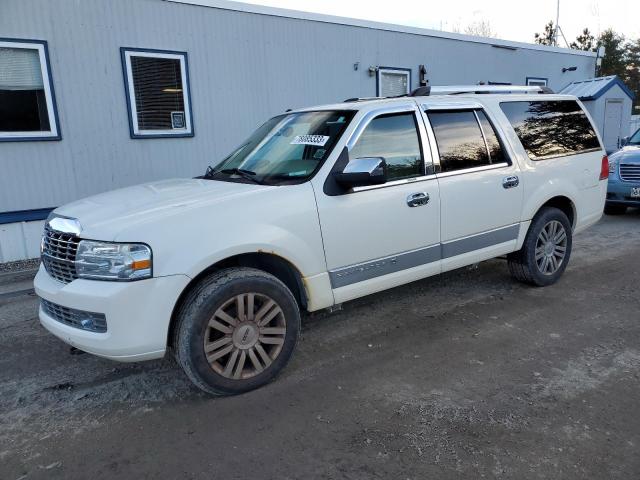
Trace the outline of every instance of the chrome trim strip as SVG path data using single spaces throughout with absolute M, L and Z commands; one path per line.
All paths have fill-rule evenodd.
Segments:
M 382 258 L 329 271 L 330 281 L 333 289 L 339 288 L 396 272 L 424 265 L 459 255 L 506 242 L 517 240 L 520 228 L 520 223 L 494 230 L 447 242 Z
M 422 265 L 434 262 L 440 260 L 440 246 L 439 244 L 417 250 L 406 252 L 391 256 L 378 259 L 368 262 L 337 269 L 329 272 L 332 288 L 337 288 L 375 278 L 381 276 Z
M 448 242 L 442 244 L 442 259 L 445 259 L 491 246 L 517 239 L 518 237 L 520 226 L 518 223 L 510 226 Z
M 60 232 L 78 235 L 81 233 L 82 229 L 80 222 L 74 218 L 59 216 L 55 216 L 47 221 L 47 223 L 52 229 Z
M 502 163 L 486 165 L 483 166 L 447 172 L 436 174 L 440 178 L 454 176 L 471 173 L 492 170 L 511 166 L 507 163 L 502 161 Z
M 433 175 L 419 176 L 421 177 L 414 177 L 392 181 L 379 185 L 372 185 L 352 188 L 352 192 L 355 193 L 365 191 L 378 189 L 391 187 L 401 185 L 411 184 L 431 180 L 435 180 L 437 176 Z

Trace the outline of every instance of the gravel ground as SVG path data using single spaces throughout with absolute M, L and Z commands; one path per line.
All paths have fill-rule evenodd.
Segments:
M 29 259 L 10 262 L 0 263 L 0 274 L 4 273 L 13 272 L 17 272 L 27 270 L 36 270 L 40 263 L 39 257 L 34 259 Z
M 37 298 L 27 295 L 0 300 L 0 479 L 64 478 L 289 479 L 563 478 L 640 479 L 640 298 L 637 285 L 640 278 L 640 214 L 634 211 L 623 217 L 609 217 L 575 239 L 574 254 L 566 274 L 557 285 L 539 290 L 510 281 L 504 260 L 493 260 L 346 304 L 340 313 L 311 315 L 304 320 L 303 335 L 293 362 L 277 381 L 260 390 L 232 398 L 209 398 L 192 388 L 180 370 L 170 360 L 135 364 L 118 364 L 87 355 L 70 355 L 68 347 L 44 331 L 36 321 Z

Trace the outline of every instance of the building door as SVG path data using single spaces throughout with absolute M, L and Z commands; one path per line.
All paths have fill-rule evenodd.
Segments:
M 620 145 L 622 114 L 623 104 L 622 100 L 617 99 L 613 100 L 606 100 L 605 109 L 603 135 L 603 139 L 605 150 L 609 153 L 618 149 Z

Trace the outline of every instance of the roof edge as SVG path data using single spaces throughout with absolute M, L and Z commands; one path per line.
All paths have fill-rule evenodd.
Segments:
M 184 4 L 263 15 L 289 18 L 358 27 L 424 36 L 477 43 L 500 47 L 515 49 L 539 50 L 551 53 L 558 53 L 581 56 L 596 57 L 596 52 L 578 50 L 491 38 L 442 31 L 360 19 L 287 9 L 226 0 L 162 0 L 172 3 Z
M 590 101 L 598 99 L 614 86 L 616 85 L 620 87 L 627 96 L 633 101 L 635 98 L 635 93 L 616 75 L 611 75 L 613 76 L 600 77 L 584 80 L 571 82 L 561 89 L 559 93 L 561 93 L 566 89 L 573 85 L 580 84 L 592 83 L 596 81 L 609 78 L 609 80 L 601 86 L 599 88 L 594 94 L 590 95 L 578 96 L 579 100 Z

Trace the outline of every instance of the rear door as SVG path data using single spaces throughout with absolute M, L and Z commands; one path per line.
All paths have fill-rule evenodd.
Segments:
M 442 268 L 446 270 L 497 256 L 514 250 L 519 232 L 523 195 L 518 168 L 510 158 L 496 129 L 482 108 L 459 108 L 451 109 L 428 108 L 426 114 L 434 140 L 439 168 L 437 175 L 440 190 L 441 220 Z

